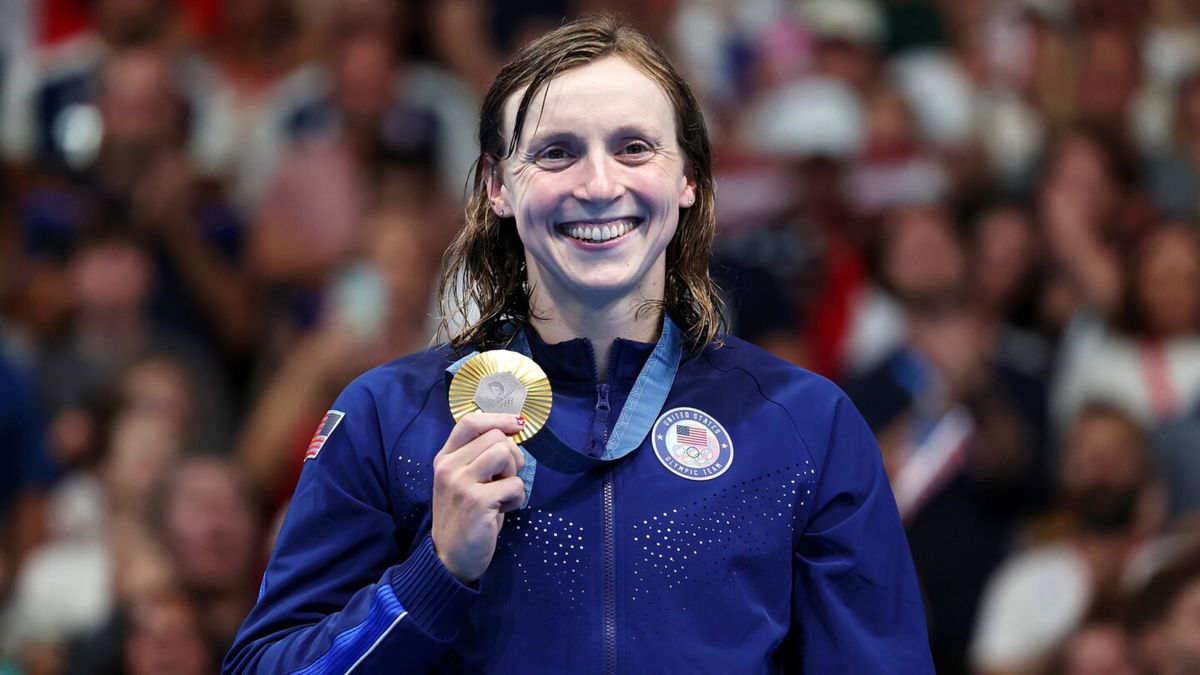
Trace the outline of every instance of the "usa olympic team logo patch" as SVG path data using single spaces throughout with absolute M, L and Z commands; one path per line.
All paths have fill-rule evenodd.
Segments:
M 655 454 L 663 465 L 674 474 L 690 480 L 710 480 L 723 474 L 731 465 L 733 457 L 733 444 L 724 427 L 708 414 L 695 408 L 679 407 L 666 411 L 657 419 L 652 432 L 652 444 Z

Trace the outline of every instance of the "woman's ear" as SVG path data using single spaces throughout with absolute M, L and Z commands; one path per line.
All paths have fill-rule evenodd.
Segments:
M 489 201 L 492 209 L 499 217 L 504 218 L 512 217 L 513 213 L 511 208 L 507 201 L 503 187 L 502 170 L 498 161 L 490 155 L 485 155 L 483 159 L 483 173 Z
M 696 189 L 694 177 L 689 166 L 685 170 L 682 182 L 678 205 L 681 208 L 688 208 L 694 205 L 696 200 Z

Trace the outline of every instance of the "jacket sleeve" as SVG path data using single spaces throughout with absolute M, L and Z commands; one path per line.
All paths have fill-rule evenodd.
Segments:
M 793 617 L 790 658 L 804 673 L 934 673 L 923 608 L 911 555 L 875 440 L 862 417 L 845 395 L 838 391 L 833 398 L 832 425 L 824 447 L 809 447 L 819 459 L 808 519 L 797 538 L 793 569 Z
M 459 583 L 437 559 L 430 536 L 399 535 L 391 512 L 386 455 L 376 401 L 360 377 L 335 403 L 334 410 L 345 413 L 314 456 L 307 459 L 260 588 L 258 601 L 246 619 L 223 665 L 223 673 L 301 673 L 305 675 L 373 671 L 372 664 L 387 664 L 387 673 L 423 673 L 446 652 L 477 592 Z

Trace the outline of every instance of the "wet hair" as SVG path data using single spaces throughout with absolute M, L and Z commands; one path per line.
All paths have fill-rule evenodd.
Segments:
M 662 309 L 677 323 L 692 354 L 698 353 L 724 333 L 723 303 L 708 270 L 715 225 L 715 208 L 711 148 L 701 109 L 689 86 L 661 50 L 643 34 L 608 15 L 575 20 L 527 44 L 500 71 L 481 104 L 479 131 L 481 153 L 476 163 L 464 226 L 447 252 L 440 285 L 442 319 L 439 333 L 447 333 L 452 320 L 463 328 L 449 337 L 450 344 L 459 351 L 471 345 L 486 348 L 503 345 L 508 339 L 507 324 L 526 325 L 532 316 L 524 250 L 512 218 L 499 218 L 490 207 L 485 176 L 488 164 L 512 156 L 536 94 L 557 75 L 613 55 L 623 58 L 660 86 L 674 109 L 677 138 L 686 160 L 686 170 L 695 183 L 696 203 L 680 212 L 678 229 L 667 249 L 664 300 L 639 307 L 639 311 Z M 510 139 L 504 137 L 504 106 L 508 98 L 523 88 Z M 477 309 L 478 319 L 469 319 Z

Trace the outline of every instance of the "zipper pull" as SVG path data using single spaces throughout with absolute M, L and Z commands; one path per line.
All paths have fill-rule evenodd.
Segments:
M 588 442 L 588 449 L 587 454 L 594 457 L 601 457 L 607 442 L 609 412 L 610 408 L 609 397 L 609 384 L 600 382 L 597 386 L 597 403 L 591 432 Z
M 610 408 L 608 395 L 609 396 L 610 385 L 606 383 L 598 383 L 597 388 L 598 392 L 597 411 L 605 413 L 605 417 Z

